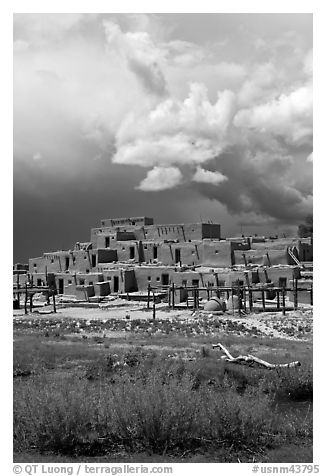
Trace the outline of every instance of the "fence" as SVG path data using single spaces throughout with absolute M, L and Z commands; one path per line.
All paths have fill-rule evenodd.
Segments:
M 150 309 L 150 302 L 153 302 L 154 315 L 155 313 L 155 306 L 156 300 L 155 291 L 166 291 L 168 299 L 168 306 L 173 309 L 181 306 L 176 303 L 176 292 L 184 293 L 182 302 L 185 303 L 187 308 L 199 309 L 200 305 L 200 294 L 206 294 L 209 301 L 214 295 L 219 298 L 223 297 L 227 299 L 235 295 L 238 300 L 238 309 L 239 315 L 247 311 L 252 312 L 254 308 L 254 296 L 261 295 L 262 311 L 269 310 L 266 301 L 270 301 L 265 295 L 275 295 L 273 301 L 276 305 L 276 309 L 272 310 L 282 311 L 285 316 L 286 308 L 286 296 L 287 292 L 293 293 L 293 306 L 295 310 L 298 308 L 298 293 L 302 291 L 309 293 L 310 300 L 310 304 L 313 305 L 313 286 L 305 287 L 299 287 L 296 278 L 293 282 L 293 287 L 279 286 L 251 286 L 239 284 L 231 286 L 209 286 L 205 287 L 181 285 L 177 286 L 173 283 L 167 286 L 156 286 L 148 285 L 147 300 L 147 309 Z

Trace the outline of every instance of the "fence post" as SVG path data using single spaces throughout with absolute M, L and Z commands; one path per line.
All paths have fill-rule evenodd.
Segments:
M 28 314 L 27 305 L 28 298 L 27 287 L 27 281 L 25 284 L 25 295 L 24 310 L 26 316 Z
M 310 300 L 312 306 L 313 304 L 313 284 L 311 284 L 310 296 Z
M 173 281 L 172 286 L 172 309 L 176 308 L 175 307 L 175 286 Z
M 283 285 L 282 290 L 282 314 L 285 315 L 285 288 Z
M 263 311 L 267 310 L 266 309 L 265 300 L 265 292 L 266 291 L 262 290 L 262 299 Z
M 151 287 L 149 283 L 148 285 L 147 300 L 147 309 L 149 309 L 150 305 L 150 295 Z
M 252 290 L 253 289 L 249 288 L 249 309 L 251 313 L 253 309 L 253 297 Z
M 238 301 L 238 312 L 241 317 L 242 301 L 240 289 L 240 285 L 238 281 L 237 291 Z
M 155 297 L 155 293 L 153 290 L 153 320 L 155 320 L 156 314 L 156 308 Z
M 298 282 L 297 277 L 294 281 L 294 288 L 293 292 L 294 298 L 294 309 L 296 310 L 298 307 Z

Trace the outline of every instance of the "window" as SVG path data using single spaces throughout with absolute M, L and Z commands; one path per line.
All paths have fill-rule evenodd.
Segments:
M 93 285 L 93 281 L 89 281 L 89 285 Z
M 82 285 L 86 284 L 85 283 L 85 279 L 84 278 L 80 278 L 79 280 L 79 284 Z
M 158 281 L 160 281 L 160 277 L 159 276 L 155 279 Z
M 52 265 L 54 263 L 54 259 L 52 257 L 51 261 Z
M 91 271 L 88 269 L 86 269 L 86 273 L 89 273 Z
M 147 278 L 149 282 L 151 280 L 151 276 L 149 276 Z
M 279 280 L 279 287 L 286 287 L 287 283 L 287 278 L 285 277 L 280 277 Z
M 219 250 L 215 250 L 215 254 L 218 254 L 219 252 Z
M 68 280 L 68 284 L 72 284 L 72 280 Z
M 42 286 L 42 280 L 41 279 L 37 279 L 37 286 Z
M 87 256 L 84 256 L 84 260 L 88 259 L 87 258 Z
M 35 267 L 37 267 L 37 264 L 35 263 L 32 265 Z

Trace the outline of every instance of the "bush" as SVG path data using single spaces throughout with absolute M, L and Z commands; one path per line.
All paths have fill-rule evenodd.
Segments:
M 241 396 L 232 386 L 220 386 L 194 385 L 196 379 L 177 362 L 168 367 L 152 367 L 151 372 L 146 374 L 138 367 L 132 375 L 125 372 L 115 375 L 115 384 L 103 379 L 96 380 L 91 384 L 86 380 L 74 378 L 32 377 L 15 385 L 14 406 L 14 426 L 15 448 L 19 451 L 35 446 L 40 452 L 49 451 L 65 454 L 101 454 L 117 447 L 132 451 L 146 451 L 152 453 L 178 452 L 205 448 L 209 445 L 215 448 L 230 447 L 243 450 L 250 446 L 251 450 L 279 444 L 290 437 L 307 435 L 308 423 L 288 415 L 285 423 L 280 421 L 269 397 L 262 395 L 260 389 L 245 390 Z

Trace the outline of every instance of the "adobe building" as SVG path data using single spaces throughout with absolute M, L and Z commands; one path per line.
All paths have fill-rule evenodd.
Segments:
M 56 289 L 57 294 L 74 296 L 78 299 L 87 300 L 92 297 L 146 291 L 149 284 L 154 287 L 171 285 L 207 287 L 212 286 L 230 286 L 236 282 L 243 284 L 258 284 L 273 283 L 277 286 L 290 284 L 292 278 L 301 278 L 302 262 L 311 262 L 313 258 L 312 240 L 292 238 L 285 239 L 258 237 L 237 237 L 222 239 L 220 224 L 206 222 L 186 224 L 163 224 L 155 225 L 153 218 L 145 217 L 129 217 L 131 218 L 103 219 L 99 227 L 90 229 L 90 242 L 77 242 L 71 250 L 46 252 L 40 257 L 29 259 L 28 271 L 21 265 L 15 265 L 14 276 L 14 284 L 23 285 L 27 280 L 37 286 L 48 285 Z

